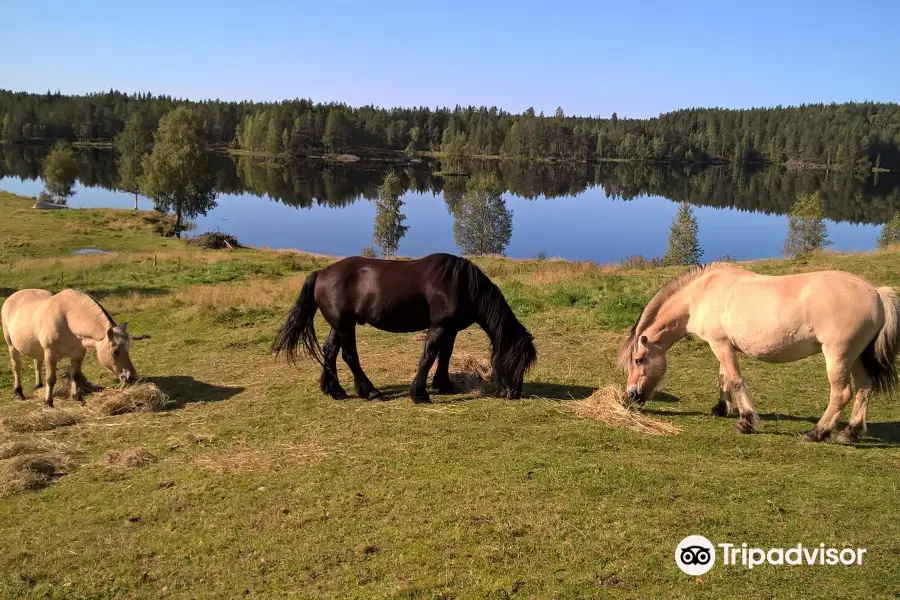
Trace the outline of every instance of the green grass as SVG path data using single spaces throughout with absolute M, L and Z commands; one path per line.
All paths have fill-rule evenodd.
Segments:
M 435 396 L 434 406 L 413 405 L 405 394 L 422 345 L 413 335 L 394 335 L 360 328 L 360 358 L 371 379 L 393 398 L 385 402 L 333 401 L 318 393 L 314 364 L 289 367 L 267 354 L 274 330 L 309 270 L 327 264 L 327 258 L 255 250 L 203 251 L 151 235 L 140 214 L 127 211 L 32 211 L 27 200 L 0 193 L 0 237 L 17 241 L 0 246 L 0 296 L 24 287 L 78 286 L 98 294 L 115 317 L 150 338 L 134 342 L 132 358 L 141 374 L 160 385 L 173 399 L 171 411 L 88 420 L 40 434 L 73 450 L 78 467 L 46 488 L 0 498 L 0 598 L 235 598 L 239 597 L 482 598 L 894 597 L 900 586 L 900 524 L 897 517 L 900 453 L 900 407 L 891 398 L 877 397 L 871 402 L 869 435 L 857 447 L 805 443 L 796 435 L 811 428 L 828 401 L 822 357 L 776 366 L 744 360 L 743 367 L 763 418 L 760 435 L 738 436 L 733 421 L 707 415 L 717 398 L 715 358 L 703 343 L 687 339 L 672 349 L 665 394 L 647 409 L 684 430 L 673 438 L 648 437 L 582 419 L 562 410 L 567 397 L 582 398 L 599 385 L 623 380 L 612 364 L 623 334 L 655 289 L 679 270 L 606 268 L 589 264 L 485 258 L 476 261 L 496 280 L 535 338 L 541 358 L 528 377 L 523 401 Z M 673 547 L 694 532 L 712 539 L 765 547 L 825 544 L 869 548 L 862 567 L 759 567 L 751 571 L 718 565 L 699 582 L 676 570 Z M 778 273 L 842 267 L 884 284 L 900 285 L 900 252 L 862 255 L 823 255 L 804 260 L 752 262 L 754 271 Z M 158 458 L 152 465 L 130 470 L 109 468 L 106 455 L 140 446 Z M 0 418 L 36 410 L 39 402 L 14 403 L 9 370 L 0 367 Z M 462 332 L 456 351 L 487 358 L 487 341 L 479 330 Z M 88 245 L 115 251 L 116 255 L 76 257 L 70 251 Z M 112 384 L 89 357 L 87 375 L 97 383 Z M 341 379 L 352 390 L 352 380 L 342 364 Z M 3 429 L 0 442 L 20 438 Z

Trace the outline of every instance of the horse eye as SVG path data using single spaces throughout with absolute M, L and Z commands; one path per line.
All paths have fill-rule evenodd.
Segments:
M 635 364 L 639 365 L 643 364 L 644 360 L 641 358 L 637 358 L 639 359 L 635 359 Z

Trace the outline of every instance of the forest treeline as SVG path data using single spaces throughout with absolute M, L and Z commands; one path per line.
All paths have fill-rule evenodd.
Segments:
M 494 107 L 418 108 L 383 109 L 372 106 L 354 107 L 296 99 L 276 103 L 205 101 L 198 102 L 149 94 L 128 94 L 115 91 L 77 96 L 55 93 L 37 94 L 0 90 L 0 140 L 11 142 L 46 142 L 60 140 L 83 142 L 112 141 L 135 113 L 148 132 L 154 132 L 161 117 L 177 107 L 189 107 L 212 147 L 227 147 L 255 152 L 303 156 L 327 153 L 399 152 L 439 152 L 450 159 L 468 156 L 498 156 L 515 159 L 592 160 L 622 159 L 649 161 L 767 163 L 834 169 L 867 176 L 875 169 L 900 169 L 900 104 L 867 102 L 738 110 L 713 108 L 679 110 L 648 119 L 629 119 L 612 114 L 609 118 L 566 116 L 561 108 L 548 117 L 531 109 L 516 115 Z

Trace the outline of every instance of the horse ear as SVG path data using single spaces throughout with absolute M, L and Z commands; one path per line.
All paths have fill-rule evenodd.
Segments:
M 128 322 L 126 321 L 127 322 L 123 322 L 120 327 L 123 332 L 127 333 Z
M 640 342 L 641 344 L 646 346 L 648 343 L 648 338 L 646 335 L 642 335 L 640 338 Z

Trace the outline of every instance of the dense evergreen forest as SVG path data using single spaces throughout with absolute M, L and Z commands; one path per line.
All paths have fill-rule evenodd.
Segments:
M 303 156 L 323 153 L 438 152 L 449 158 L 483 155 L 517 159 L 590 160 L 620 159 L 650 161 L 723 162 L 741 163 L 760 162 L 849 171 L 867 176 L 874 169 L 900 169 L 900 105 L 870 102 L 736 110 L 717 108 L 683 109 L 648 119 L 629 119 L 612 114 L 609 118 L 566 116 L 561 108 L 549 117 L 530 109 L 522 114 L 511 114 L 495 107 L 381 109 L 373 106 L 355 107 L 298 99 L 274 103 L 206 101 L 197 102 L 149 94 L 131 95 L 115 91 L 73 97 L 57 93 L 33 94 L 0 90 L 0 140 L 11 142 L 44 142 L 62 139 L 81 142 L 111 142 L 134 113 L 151 133 L 161 117 L 176 107 L 189 107 L 211 145 L 257 152 Z

